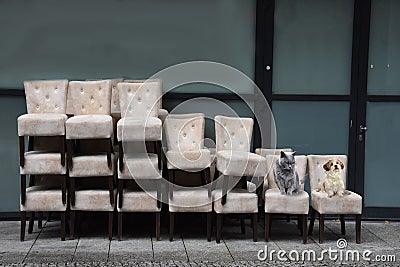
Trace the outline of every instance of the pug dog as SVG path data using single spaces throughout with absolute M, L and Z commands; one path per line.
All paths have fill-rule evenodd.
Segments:
M 344 168 L 344 163 L 342 162 L 338 159 L 331 159 L 323 165 L 323 168 L 326 172 L 326 179 L 322 182 L 321 187 L 316 191 L 323 191 L 327 193 L 329 198 L 331 198 L 335 195 L 338 195 L 340 197 L 351 194 L 351 192 L 345 189 L 344 183 L 341 176 L 342 172 Z

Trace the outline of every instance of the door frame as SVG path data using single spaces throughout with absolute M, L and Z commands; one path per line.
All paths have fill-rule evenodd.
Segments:
M 366 109 L 367 101 L 394 102 L 392 101 L 400 102 L 400 96 L 367 96 L 369 40 L 371 12 L 371 0 L 354 0 L 353 32 L 352 47 L 350 95 L 286 94 L 272 94 L 273 55 L 274 27 L 275 2 L 280 0 L 257 0 L 256 7 L 256 41 L 255 64 L 255 82 L 261 90 L 270 105 L 272 110 L 272 100 L 293 101 L 344 101 L 350 103 L 349 119 L 348 150 L 348 189 L 364 196 L 365 137 L 361 143 L 358 139 L 360 132 L 360 125 L 366 125 Z M 380 207 L 365 207 L 363 202 L 363 215 L 364 219 L 398 219 L 400 216 L 400 208 Z

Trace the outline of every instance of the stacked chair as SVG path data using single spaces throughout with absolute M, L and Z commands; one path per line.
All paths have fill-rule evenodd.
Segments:
M 65 141 L 66 102 L 68 81 L 64 80 L 55 80 L 51 81 L 33 81 L 24 83 L 27 107 L 28 114 L 21 115 L 18 119 L 18 130 L 20 150 L 21 197 L 21 203 L 20 207 L 21 213 L 21 229 L 20 238 L 22 242 L 25 236 L 26 212 L 31 212 L 29 224 L 28 233 L 32 233 L 35 212 L 39 212 L 39 227 L 41 227 L 41 218 L 44 211 L 61 213 L 61 239 L 65 240 L 65 226 L 67 203 L 65 150 Z M 25 137 L 29 137 L 28 152 L 25 152 Z M 26 189 L 26 176 L 29 175 L 30 180 L 29 187 Z M 40 140 L 45 143 L 53 143 L 50 145 L 44 146 L 40 144 Z
M 254 192 L 250 192 L 245 188 L 235 188 L 228 192 L 229 183 L 237 184 L 243 177 L 250 177 L 257 180 L 264 177 L 267 173 L 267 166 L 265 158 L 259 155 L 250 152 L 250 146 L 252 137 L 253 123 L 253 119 L 249 118 L 236 118 L 221 116 L 215 116 L 216 145 L 217 171 L 223 175 L 222 190 L 214 190 L 214 210 L 217 215 L 217 233 L 216 242 L 219 243 L 222 235 L 222 216 L 225 214 L 252 214 L 253 241 L 257 242 L 257 224 L 258 202 L 258 195 Z M 244 228 L 242 225 L 242 233 Z
M 156 81 L 144 81 L 131 83 L 124 82 L 118 84 L 118 88 L 120 101 L 121 117 L 117 124 L 117 138 L 119 146 L 118 173 L 118 239 L 121 240 L 122 236 L 122 227 L 123 213 L 144 212 L 156 213 L 156 239 L 160 239 L 161 184 L 161 169 L 162 167 L 161 156 L 162 123 L 158 116 L 159 105 L 158 102 L 161 97 L 162 91 L 161 84 Z M 153 143 L 154 149 L 157 154 L 151 153 L 147 153 L 146 143 Z M 146 190 L 144 192 L 137 184 Z
M 114 174 L 113 135 L 113 130 L 112 117 L 110 116 L 111 90 L 111 80 L 103 80 L 101 81 L 71 81 L 68 88 L 71 100 L 73 116 L 66 121 L 67 158 L 69 171 L 71 210 L 71 222 L 70 233 L 72 238 L 74 237 L 76 213 L 78 211 L 97 211 L 108 212 L 109 216 L 108 227 L 109 240 L 112 239 L 113 214 L 115 203 Z
M 166 118 L 164 126 L 167 140 L 167 150 L 166 154 L 169 182 L 169 208 L 170 222 L 169 237 L 171 242 L 173 240 L 174 226 L 174 219 L 175 213 L 194 212 L 207 213 L 207 240 L 211 242 L 211 225 L 212 205 L 210 169 L 211 161 L 210 151 L 203 147 L 205 121 L 204 114 L 199 113 L 197 114 L 171 114 Z M 208 184 L 207 187 L 199 187 L 191 189 L 175 189 L 175 178 L 177 170 L 191 173 L 195 172 L 199 173 L 202 180 L 202 185 Z

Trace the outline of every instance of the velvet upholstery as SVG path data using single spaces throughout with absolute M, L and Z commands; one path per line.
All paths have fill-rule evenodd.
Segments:
M 227 150 L 217 151 L 217 169 L 225 175 L 241 176 L 264 177 L 267 171 L 267 164 L 265 158 L 253 153 L 242 151 Z
M 281 150 L 282 151 L 286 152 L 290 152 L 294 151 L 290 148 L 279 148 L 273 149 L 261 148 L 257 148 L 255 151 L 255 153 L 264 157 L 266 157 L 268 155 L 280 155 Z
M 90 211 L 114 211 L 115 204 L 113 205 L 110 204 L 110 197 L 109 190 L 105 189 L 77 189 L 75 192 L 75 205 L 71 205 L 71 210 Z M 117 196 L 117 191 L 114 189 L 114 196 Z M 117 203 L 115 199 L 113 203 Z
M 124 167 L 122 171 L 118 167 L 118 179 L 154 179 L 161 178 L 161 174 L 158 168 L 158 157 L 156 154 L 146 153 L 128 153 L 130 154 L 125 154 L 124 159 Z
M 250 147 L 252 135 L 253 125 L 253 119 L 249 118 L 226 117 L 224 116 L 216 116 L 215 119 L 216 148 L 216 151 L 229 150 L 241 151 L 248 152 L 250 151 Z
M 18 136 L 54 136 L 65 135 L 65 121 L 67 120 L 67 116 L 64 114 L 53 113 L 55 114 L 47 113 L 40 114 L 25 114 L 18 117 Z
M 157 192 L 153 191 L 145 192 L 140 190 L 127 188 L 123 190 L 123 204 L 120 209 L 118 204 L 117 208 L 118 212 L 160 212 L 162 207 L 158 207 L 157 202 Z M 119 197 L 118 200 L 119 202 Z
M 235 213 L 258 213 L 258 198 L 256 193 L 249 192 L 244 189 L 235 188 L 230 191 L 227 195 L 226 203 L 223 205 L 221 204 L 222 192 L 221 190 L 217 190 L 213 191 L 214 209 L 215 212 L 224 214 Z
M 69 118 L 66 122 L 66 139 L 84 139 L 109 138 L 113 135 L 113 130 L 112 117 L 108 115 L 99 115 L 95 114 L 93 115 L 82 115 L 76 116 Z
M 264 207 L 266 213 L 272 213 L 293 214 L 308 214 L 309 210 L 309 197 L 308 193 L 302 190 L 291 195 L 282 195 L 278 188 L 274 188 L 272 189 L 268 189 L 265 193 L 264 197 L 265 201 L 265 209 Z
M 56 152 L 38 151 L 30 151 L 24 153 L 25 161 L 24 166 L 20 168 L 20 174 L 23 175 L 30 174 L 35 175 L 58 174 L 66 174 L 66 167 L 61 165 L 61 154 Z
M 20 204 L 20 210 L 23 211 L 66 211 L 67 207 L 67 204 L 63 204 L 62 199 L 62 192 L 59 186 L 58 187 L 46 186 L 31 186 L 26 189 L 26 199 L 24 205 Z
M 362 214 L 362 197 L 352 191 L 350 195 L 345 194 L 342 198 L 336 195 L 331 198 L 328 197 L 327 193 L 323 191 L 317 192 L 316 190 L 320 188 L 322 183 L 326 178 L 326 174 L 323 165 L 331 159 L 336 158 L 343 162 L 345 166 L 341 173 L 344 184 L 346 184 L 347 162 L 347 155 L 307 155 L 311 190 L 311 203 L 313 208 L 321 214 Z
M 169 212 L 212 212 L 212 199 L 208 195 L 208 190 L 205 188 L 191 188 L 189 189 L 182 189 L 174 190 L 173 198 L 169 200 Z
M 108 167 L 107 160 L 107 156 L 104 152 L 104 154 L 88 155 L 77 155 L 72 157 L 72 161 L 73 167 L 69 172 L 69 177 L 87 177 L 108 176 L 112 176 L 114 173 L 114 167 L 115 163 L 113 154 L 111 154 L 111 168 Z
M 110 115 L 111 109 L 111 80 L 102 80 L 100 81 L 70 81 L 68 89 L 70 95 L 71 105 L 71 111 L 73 115 L 90 115 L 94 114 L 103 115 Z
M 24 84 L 26 100 L 27 107 L 27 111 L 29 114 L 38 113 L 50 113 L 65 114 L 66 110 L 66 104 L 68 81 L 66 80 L 43 80 L 39 81 L 25 81 Z
M 161 140 L 162 136 L 162 123 L 160 119 L 155 117 L 149 117 L 146 119 L 140 119 L 128 117 L 120 119 L 117 124 L 117 140 L 120 141 L 130 142 L 131 141 L 157 141 Z

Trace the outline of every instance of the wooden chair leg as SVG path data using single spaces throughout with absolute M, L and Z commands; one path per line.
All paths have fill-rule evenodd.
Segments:
M 71 210 L 70 213 L 70 239 L 74 239 L 75 237 L 75 230 L 76 216 L 76 212 L 75 210 Z
M 227 197 L 227 190 L 229 179 L 231 177 L 224 175 L 223 176 L 222 196 L 221 203 L 223 205 L 225 205 Z
M 65 136 L 63 135 L 64 136 L 60 136 L 60 148 L 61 164 L 64 168 L 65 164 Z
M 21 204 L 24 205 L 26 201 L 26 175 L 21 175 L 21 186 L 20 190 L 21 198 Z
M 108 185 L 109 191 L 110 203 L 112 207 L 114 204 L 115 199 L 114 192 L 114 185 L 113 176 L 109 176 L 108 181 Z
M 361 215 L 359 214 L 357 215 L 356 216 L 356 243 L 359 244 L 361 243 Z
M 169 226 L 169 240 L 172 241 L 173 241 L 174 227 L 174 214 L 173 212 L 169 212 L 170 221 Z
M 311 212 L 310 223 L 309 228 L 308 235 L 312 235 L 314 225 L 315 219 L 315 211 L 311 206 Z
M 69 192 L 70 196 L 71 206 L 75 206 L 75 177 L 71 177 L 69 178 L 70 182 L 70 188 Z
M 61 240 L 64 241 L 65 241 L 66 231 L 66 212 L 61 212 Z
M 32 234 L 33 230 L 35 216 L 35 212 L 31 211 L 33 212 L 30 212 L 30 216 L 28 228 L 28 233 L 31 234 Z
M 211 241 L 211 237 L 212 223 L 211 224 L 212 216 L 212 212 L 207 212 L 207 241 L 209 242 Z
M 307 214 L 303 214 L 302 217 L 302 230 L 303 240 L 303 244 L 306 244 L 307 242 L 307 216 L 308 218 Z
M 156 212 L 156 238 L 158 242 L 160 239 L 160 212 Z
M 123 159 L 123 148 L 122 141 L 120 141 L 118 142 L 119 150 L 119 168 L 121 172 L 122 172 L 124 168 Z
M 325 218 L 324 214 L 320 214 L 319 217 L 319 243 L 323 243 L 324 239 L 324 216 Z
M 173 170 L 168 170 L 169 186 L 169 197 L 172 201 L 173 197 L 173 190 L 175 178 L 175 171 Z
M 301 217 L 301 215 L 298 215 L 297 218 L 297 225 L 299 230 L 302 231 L 301 222 L 302 222 Z
M 253 235 L 253 241 L 256 242 L 257 242 L 257 224 L 258 218 L 257 220 L 258 214 L 259 213 L 255 213 L 254 212 L 252 221 Z
M 41 212 L 38 212 L 38 228 L 41 229 L 42 229 L 43 214 L 43 211 L 39 211 Z
M 206 183 L 209 183 L 208 188 L 208 198 L 211 198 L 212 187 L 211 182 L 212 184 L 210 172 L 210 167 L 209 167 L 204 170 L 204 171 Z
M 73 141 L 72 139 L 68 139 L 66 140 L 67 148 L 67 161 L 68 169 L 71 170 L 72 170 L 73 166 L 72 160 L 73 152 Z
M 119 179 L 117 180 L 118 194 L 118 208 L 122 208 L 123 202 L 123 180 Z
M 345 225 L 345 220 L 344 215 L 340 215 L 341 230 L 341 234 L 344 235 L 346 234 Z
M 216 243 L 220 243 L 222 232 L 222 214 L 218 214 L 217 212 L 217 228 L 216 239 Z
M 66 186 L 67 181 L 65 180 L 67 180 L 66 175 L 63 175 L 61 179 L 61 184 L 62 198 L 62 202 L 65 206 L 66 202 L 66 196 L 67 198 L 66 188 L 67 184 Z
M 122 212 L 118 212 L 118 241 L 121 241 L 122 239 L 122 230 L 123 216 Z
M 19 141 L 20 157 L 20 167 L 24 167 L 24 164 L 25 160 L 24 162 L 25 156 L 24 158 L 25 148 L 25 141 L 24 136 L 19 136 Z
M 25 236 L 26 220 L 26 213 L 25 211 L 21 211 L 20 216 L 21 214 L 21 218 L 20 235 L 20 240 L 21 242 L 24 241 Z
M 269 213 L 265 213 L 265 226 L 264 224 L 265 232 L 265 241 L 268 242 L 269 240 L 270 234 L 271 214 Z
M 242 234 L 245 234 L 246 233 L 245 228 L 245 224 L 243 216 L 240 216 L 241 231 Z
M 108 236 L 110 241 L 112 240 L 113 232 L 113 218 L 114 214 L 113 211 L 109 211 L 108 226 Z
M 107 147 L 107 164 L 109 169 L 112 169 L 112 165 L 111 154 L 113 150 L 112 145 L 112 139 L 110 139 L 112 138 L 108 139 L 109 143 Z

